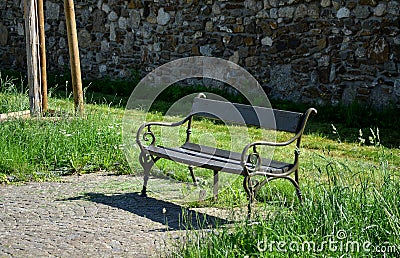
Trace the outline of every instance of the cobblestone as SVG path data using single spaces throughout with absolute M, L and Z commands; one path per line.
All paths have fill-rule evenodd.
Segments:
M 61 182 L 28 183 L 21 185 L 6 185 L 0 186 L 0 257 L 161 257 L 166 256 L 173 246 L 173 242 L 179 239 L 185 235 L 187 227 L 199 228 L 197 221 L 202 221 L 204 209 L 198 213 L 182 209 L 182 207 L 171 202 L 167 202 L 151 196 L 144 198 L 138 195 L 141 179 L 130 176 L 120 176 L 95 173 L 79 176 L 71 176 L 63 178 Z M 218 218 L 208 214 L 206 222 L 202 227 L 212 226 Z M 159 184 L 165 184 L 169 182 L 160 180 Z

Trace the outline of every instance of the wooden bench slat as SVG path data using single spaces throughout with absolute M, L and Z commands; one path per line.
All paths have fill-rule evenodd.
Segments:
M 220 171 L 236 174 L 242 174 L 243 168 L 240 163 L 240 159 L 238 160 L 213 155 L 208 153 L 202 152 L 197 152 L 189 149 L 183 148 L 173 148 L 158 146 L 149 146 L 146 148 L 149 153 L 153 155 L 189 165 Z M 264 159 L 265 164 L 269 164 L 266 166 L 262 166 L 260 170 L 267 169 L 273 173 L 282 173 L 288 171 L 292 166 L 292 164 L 274 161 L 267 161 L 267 159 Z M 241 155 L 238 153 L 232 152 L 234 156 Z
M 162 147 L 154 146 L 149 146 L 147 149 L 150 154 L 167 159 L 175 161 L 181 163 L 198 167 L 201 167 L 213 170 L 221 171 L 236 174 L 241 174 L 243 169 L 239 164 L 235 164 L 224 162 L 209 158 L 190 155 L 176 149 L 167 149 Z
M 181 148 L 191 150 L 195 153 L 199 153 L 199 152 L 208 154 L 214 156 L 218 157 L 222 157 L 230 160 L 235 161 L 240 165 L 241 159 L 241 153 L 228 151 L 222 149 L 214 148 L 207 146 L 195 144 L 195 143 L 188 142 L 181 146 Z M 265 166 L 271 167 L 275 169 L 282 169 L 291 165 L 290 163 L 280 162 L 282 161 L 271 160 L 266 158 L 262 158 L 262 164 Z
M 239 124 L 251 125 L 263 128 L 295 133 L 298 129 L 299 122 L 303 114 L 301 113 L 279 110 L 263 107 L 252 106 L 241 104 L 208 99 L 200 98 L 195 98 L 192 108 L 192 115 L 204 117 L 221 120 L 225 122 L 231 122 Z

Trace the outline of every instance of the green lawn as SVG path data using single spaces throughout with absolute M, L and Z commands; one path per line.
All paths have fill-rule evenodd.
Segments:
M 326 122 L 314 118 L 309 122 L 303 142 L 300 176 L 304 199 L 302 206 L 298 203 L 292 187 L 286 182 L 277 180 L 268 185 L 257 197 L 256 211 L 251 222 L 246 219 L 228 227 L 222 227 L 212 231 L 196 231 L 188 233 L 186 241 L 178 243 L 177 251 L 171 256 L 182 257 L 341 257 L 349 252 L 352 257 L 383 257 L 382 251 L 386 251 L 388 257 L 399 255 L 400 241 L 400 149 L 396 142 L 388 139 L 396 138 L 399 131 L 392 128 L 366 128 L 347 127 L 338 121 Z M 40 119 L 15 119 L 0 123 L 0 183 L 9 183 L 27 181 L 57 180 L 60 176 L 75 173 L 85 173 L 103 170 L 138 174 L 142 172 L 138 162 L 134 160 L 132 170 L 125 158 L 122 136 L 123 107 L 107 105 L 86 105 L 86 115 L 83 119 L 72 115 L 73 107 L 71 99 L 60 99 L 50 98 L 50 108 L 60 111 L 61 117 Z M 242 137 L 244 128 L 232 127 L 229 132 L 225 126 L 206 120 L 195 121 L 192 140 L 204 143 L 212 143 L 219 147 L 240 150 L 243 143 L 263 137 L 259 131 L 251 127 L 246 134 L 250 138 Z M 194 206 L 214 206 L 228 208 L 244 206 L 247 200 L 240 181 L 234 182 L 221 193 L 217 202 L 209 200 L 190 204 Z M 0 94 L 2 112 L 16 111 L 27 108 L 27 96 L 17 91 L 6 91 L 4 86 Z M 183 181 L 191 181 L 186 167 L 169 161 L 160 161 L 155 170 Z M 274 158 L 283 160 L 292 159 L 294 150 L 278 149 L 274 149 Z M 162 120 L 162 113 L 154 112 L 148 117 L 152 120 Z M 201 177 L 210 177 L 209 172 L 200 169 L 195 172 Z M 281 133 L 275 137 L 282 139 L 289 136 Z M 185 127 L 178 131 L 184 137 Z M 360 137 L 359 128 L 364 133 Z M 169 120 L 180 120 L 176 117 Z M 162 131 L 167 134 L 172 132 Z

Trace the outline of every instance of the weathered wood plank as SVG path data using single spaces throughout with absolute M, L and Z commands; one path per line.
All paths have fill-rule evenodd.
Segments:
M 66 19 L 69 49 L 71 72 L 75 110 L 77 113 L 82 115 L 84 112 L 84 106 L 82 84 L 80 62 L 77 33 L 75 16 L 74 1 L 72 0 L 64 0 L 64 4 Z
M 47 62 L 46 57 L 45 36 L 45 30 L 44 25 L 45 27 L 44 16 L 44 9 L 43 4 L 44 0 L 38 0 L 38 4 L 37 8 L 39 27 L 39 37 L 40 55 L 41 77 L 41 83 L 42 105 L 42 111 L 47 113 L 48 107 L 47 84 Z
M 231 159 L 217 156 L 203 152 L 192 151 L 187 149 L 181 148 L 172 148 L 160 146 L 149 146 L 145 148 L 150 154 L 177 162 L 198 167 L 200 167 L 218 171 L 226 172 L 236 174 L 241 174 L 243 170 L 239 160 Z M 270 160 L 264 159 L 264 164 L 268 164 L 266 166 L 262 166 L 262 168 L 269 168 L 278 172 L 284 172 L 291 168 L 291 164 Z M 239 153 L 234 153 L 235 156 L 240 155 Z
M 251 125 L 263 128 L 289 132 L 293 133 L 297 131 L 299 122 L 302 116 L 302 113 L 293 112 L 273 109 L 264 107 L 260 107 L 221 101 L 201 98 L 195 98 L 192 108 L 192 113 L 197 116 L 201 116 L 233 123 Z
M 36 11 L 37 9 L 35 0 L 25 0 L 24 3 L 25 29 L 26 38 L 27 60 L 27 69 L 29 89 L 30 111 L 31 115 L 34 116 L 40 115 L 42 110 L 42 101 L 40 76 L 39 59 L 39 49 L 38 26 Z
M 203 153 L 208 155 L 213 156 L 214 159 L 221 158 L 225 158 L 223 159 L 228 160 L 232 163 L 236 164 L 240 164 L 241 160 L 241 153 L 224 150 L 223 149 L 213 148 L 208 146 L 200 145 L 193 143 L 188 142 L 181 146 L 181 149 L 183 149 L 187 150 L 187 153 L 190 154 L 194 155 L 197 153 Z M 289 166 L 291 164 L 287 163 L 278 161 L 265 158 L 262 158 L 262 164 L 270 167 L 278 169 Z

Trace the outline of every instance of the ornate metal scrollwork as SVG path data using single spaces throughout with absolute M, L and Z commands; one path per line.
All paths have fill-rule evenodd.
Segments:
M 150 141 L 149 136 L 151 139 L 151 141 L 149 145 L 153 145 L 155 142 L 156 138 L 154 134 L 151 130 L 150 126 L 148 126 L 147 133 L 146 131 L 143 135 L 143 139 L 145 142 L 149 142 Z
M 248 155 L 248 157 L 246 167 L 250 172 L 259 171 L 261 166 L 261 158 L 259 154 L 260 153 L 255 152 Z
M 146 168 L 144 169 L 151 167 L 154 163 L 154 162 L 150 154 L 143 152 L 141 152 L 139 156 L 139 161 L 143 168 Z

